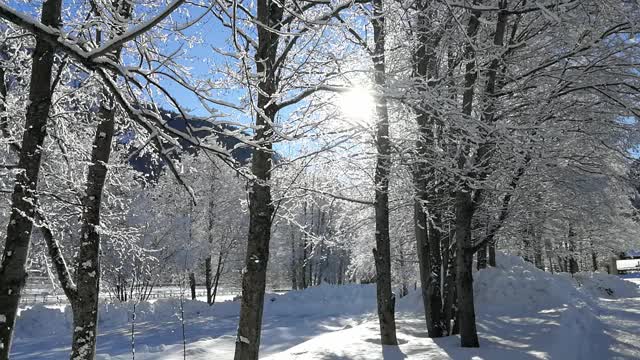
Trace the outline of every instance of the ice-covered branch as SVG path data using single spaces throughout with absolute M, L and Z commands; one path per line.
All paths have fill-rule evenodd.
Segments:
M 155 17 L 131 30 L 105 43 L 103 46 L 88 53 L 88 58 L 93 59 L 97 57 L 105 55 L 117 48 L 150 30 L 171 14 L 186 1 L 184 0 L 175 0 L 170 4 L 159 14 Z

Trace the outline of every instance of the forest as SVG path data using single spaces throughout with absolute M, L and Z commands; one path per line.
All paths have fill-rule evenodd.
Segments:
M 0 0 L 0 359 L 267 359 L 471 359 L 595 359 L 640 357 L 640 337 L 631 329 L 640 327 L 640 289 L 616 270 L 616 259 L 640 257 L 640 180 L 640 28 L 640 4 L 633 0 Z M 562 334 L 581 354 L 547 345 L 541 334 L 555 321 L 553 316 L 582 324 L 585 335 Z M 375 325 L 368 346 L 355 340 L 340 350 L 329 345 L 364 325 Z M 176 340 L 160 334 L 167 318 L 177 319 Z M 513 324 L 537 318 L 518 334 Z M 279 320 L 292 338 L 273 332 Z M 50 295 L 56 298 L 56 306 L 45 302 Z M 165 316 L 160 308 L 174 306 Z

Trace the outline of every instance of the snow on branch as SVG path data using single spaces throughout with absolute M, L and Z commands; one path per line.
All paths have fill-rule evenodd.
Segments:
M 186 1 L 184 0 L 174 0 L 167 8 L 155 17 L 131 30 L 105 43 L 103 46 L 88 53 L 88 58 L 93 59 L 97 57 L 105 55 L 127 42 L 132 40 L 150 30 L 172 13 Z
M 149 30 L 170 14 L 184 2 L 184 0 L 175 0 L 160 14 L 144 24 L 116 38 L 93 52 L 87 52 L 65 34 L 58 30 L 44 25 L 27 15 L 18 12 L 4 4 L 0 3 L 0 17 L 30 32 L 53 45 L 76 60 L 87 69 L 98 73 L 105 84 L 114 95 L 117 101 L 131 118 L 151 134 L 152 141 L 159 151 L 160 155 L 180 182 L 193 197 L 193 192 L 179 177 L 179 172 L 168 155 L 178 144 L 172 136 L 179 137 L 194 145 L 215 153 L 219 158 L 232 167 L 236 165 L 229 151 L 215 145 L 203 144 L 191 135 L 170 127 L 161 118 L 157 113 L 145 110 L 144 105 L 140 104 L 136 106 L 128 102 L 108 72 L 121 76 L 126 80 L 139 85 L 138 81 L 134 78 L 134 74 L 141 74 L 101 55 L 106 54 L 117 47 Z M 162 140 L 175 146 L 167 147 Z M 158 83 L 153 84 L 158 87 Z
M 75 299 L 77 295 L 77 289 L 74 283 L 70 272 L 59 244 L 54 235 L 42 211 L 37 209 L 35 216 L 38 223 L 34 223 L 40 230 L 47 246 L 49 255 L 53 262 L 58 279 L 65 294 L 70 299 Z

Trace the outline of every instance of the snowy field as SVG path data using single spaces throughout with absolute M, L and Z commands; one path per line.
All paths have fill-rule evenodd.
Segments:
M 266 299 L 260 358 L 271 360 L 306 359 L 338 360 L 357 359 L 489 359 L 493 360 L 542 359 L 640 359 L 640 278 L 621 279 L 610 275 L 582 273 L 574 275 L 545 273 L 516 257 L 499 257 L 499 268 L 484 270 L 476 274 L 474 282 L 481 349 L 460 349 L 458 336 L 432 340 L 427 338 L 419 292 L 413 292 L 398 302 L 397 322 L 400 347 L 383 347 L 379 345 L 379 333 L 375 307 L 375 285 L 321 286 L 280 295 L 270 294 Z M 210 307 L 199 301 L 185 301 L 183 307 L 187 359 L 232 359 L 239 307 L 238 302 L 226 301 Z M 68 357 L 71 317 L 70 310 L 37 305 L 22 312 L 18 323 L 12 359 L 62 359 Z M 183 339 L 180 300 L 167 299 L 136 305 L 135 359 L 183 359 Z M 132 304 L 102 305 L 98 346 L 98 359 L 131 359 Z

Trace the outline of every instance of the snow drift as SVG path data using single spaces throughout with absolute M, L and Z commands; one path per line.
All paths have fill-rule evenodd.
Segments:
M 266 294 L 264 314 L 272 316 L 304 316 L 310 314 L 318 316 L 356 315 L 373 311 L 376 305 L 375 286 L 351 284 L 342 286 L 322 285 L 304 290 L 292 291 L 285 294 Z M 240 301 L 226 301 L 210 306 L 205 302 L 184 299 L 181 306 L 181 299 L 160 299 L 155 301 L 135 303 L 136 323 L 155 322 L 180 321 L 182 314 L 187 322 L 195 319 L 233 317 L 239 315 Z M 47 307 L 43 305 L 35 305 L 22 311 L 19 316 L 16 328 L 16 338 L 27 338 L 70 334 L 73 319 L 70 305 L 61 309 Z M 101 303 L 99 309 L 99 329 L 124 327 L 131 323 L 134 306 L 132 301 L 122 303 Z

